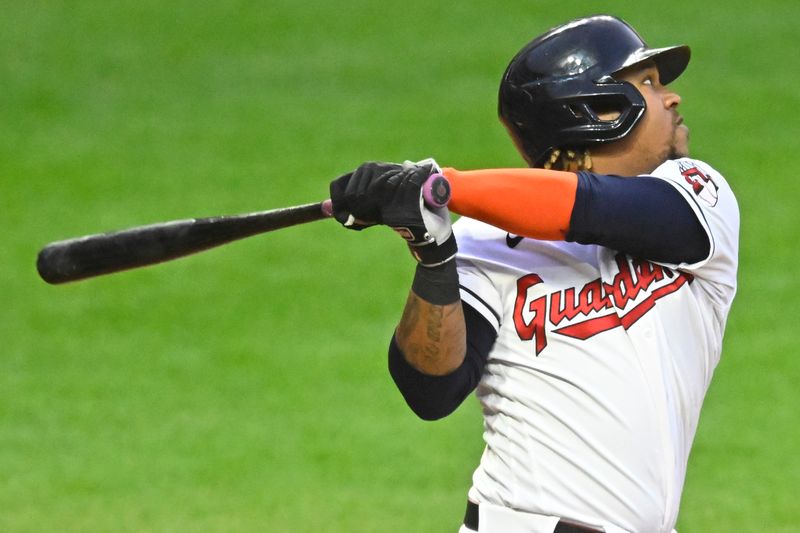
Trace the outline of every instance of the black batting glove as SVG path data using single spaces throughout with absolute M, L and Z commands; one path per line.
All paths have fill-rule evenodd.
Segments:
M 456 242 L 451 230 L 449 211 L 445 208 L 429 208 L 423 203 L 422 186 L 430 175 L 441 170 L 433 159 L 428 159 L 415 164 L 410 162 L 402 164 L 370 162 L 362 165 L 352 173 L 348 173 L 333 181 L 330 186 L 333 216 L 347 228 L 358 230 L 377 224 L 388 225 L 406 240 L 415 259 L 423 266 L 435 266 L 451 260 L 457 251 Z
M 384 180 L 400 171 L 402 166 L 394 163 L 368 162 L 361 165 L 354 171 L 343 175 L 330 183 L 330 196 L 332 204 L 332 213 L 334 218 L 348 229 L 359 230 L 381 223 L 381 206 L 380 199 L 367 191 L 375 180 Z

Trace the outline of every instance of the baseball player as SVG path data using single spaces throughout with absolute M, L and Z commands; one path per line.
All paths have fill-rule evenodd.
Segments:
M 412 410 L 425 420 L 447 416 L 474 390 L 483 408 L 486 448 L 474 475 L 461 532 L 672 532 L 676 523 L 688 459 L 703 399 L 720 356 L 724 327 L 736 288 L 739 216 L 735 197 L 723 176 L 708 164 L 688 157 L 688 130 L 677 110 L 681 99 L 668 85 L 684 71 L 691 55 L 688 47 L 650 48 L 628 24 L 611 16 L 596 16 L 566 23 L 529 42 L 511 61 L 500 84 L 499 115 L 530 168 L 465 171 L 438 167 L 432 159 L 413 164 L 368 163 L 330 183 L 335 217 L 351 230 L 383 223 L 405 237 L 418 264 L 409 297 L 389 348 L 389 371 Z M 449 210 L 425 207 L 419 188 L 436 171 L 443 171 L 453 189 L 449 208 L 462 216 L 451 228 Z

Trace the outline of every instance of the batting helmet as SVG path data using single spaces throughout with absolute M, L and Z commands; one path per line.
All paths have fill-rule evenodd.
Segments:
M 647 60 L 653 60 L 658 68 L 661 83 L 665 85 L 677 78 L 689 63 L 690 51 L 688 45 L 651 49 L 630 25 L 617 18 L 603 15 L 575 20 L 551 30 L 530 42 L 512 59 L 502 78 L 499 94 L 499 115 L 520 151 L 531 166 L 541 166 L 554 148 L 578 148 L 619 140 L 631 132 L 646 110 L 645 100 L 632 84 L 614 79 L 614 73 Z M 611 110 L 620 113 L 613 120 L 603 120 L 598 115 Z

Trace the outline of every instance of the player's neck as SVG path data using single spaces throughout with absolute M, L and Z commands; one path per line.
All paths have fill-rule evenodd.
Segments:
M 623 154 L 617 154 L 613 153 L 605 154 L 592 152 L 592 171 L 601 174 L 625 176 L 635 176 L 652 172 L 662 161 L 657 162 L 653 161 L 645 161 L 639 158 L 627 157 Z
M 647 150 L 637 143 L 634 137 L 607 144 L 596 146 L 591 149 L 592 171 L 601 174 L 610 174 L 622 176 L 635 176 L 650 173 L 667 159 L 667 153 L 660 154 L 651 150 Z

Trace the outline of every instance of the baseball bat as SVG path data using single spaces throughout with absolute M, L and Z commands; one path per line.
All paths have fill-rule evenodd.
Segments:
M 247 237 L 331 217 L 332 209 L 330 199 L 320 202 L 245 214 L 181 220 L 153 224 L 112 232 L 81 237 L 50 243 L 39 252 L 37 259 L 37 270 L 43 280 L 51 284 L 60 284 L 164 262 L 199 252 Z M 445 177 L 440 174 L 432 174 L 423 185 L 423 199 L 429 207 L 444 207 L 449 200 L 450 188 Z

